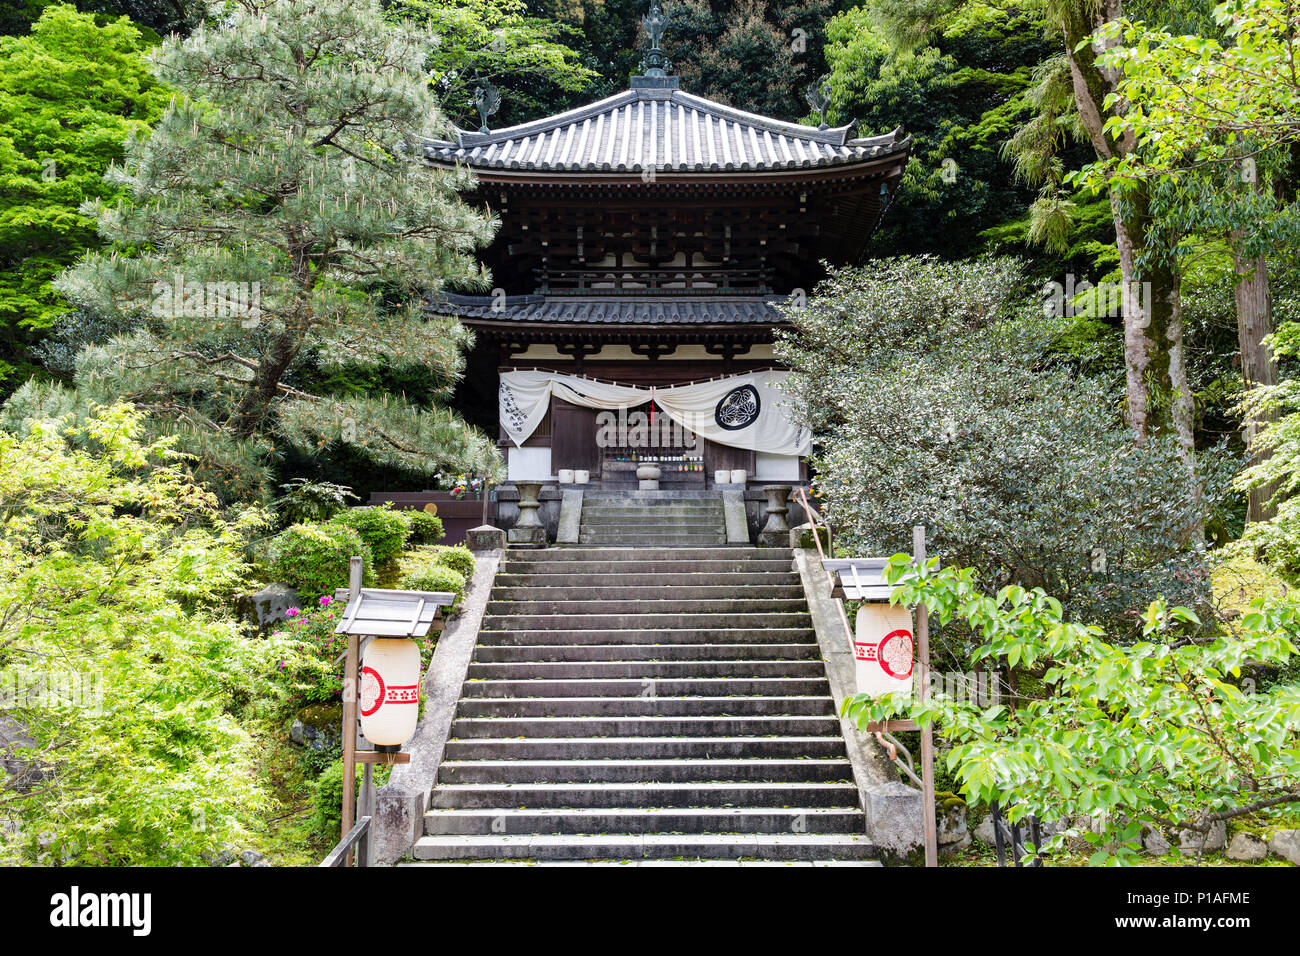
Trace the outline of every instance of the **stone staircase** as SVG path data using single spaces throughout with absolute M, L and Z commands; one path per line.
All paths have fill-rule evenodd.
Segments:
M 418 865 L 516 863 L 876 865 L 815 636 L 790 550 L 744 547 L 578 548 L 507 552 L 496 579 L 425 819 L 424 834 L 411 851 Z M 658 515 L 591 527 L 635 527 L 642 537 L 661 519 Z M 614 506 L 601 506 L 600 515 L 623 517 Z
M 727 543 L 721 497 L 717 491 L 675 491 L 652 492 L 619 491 L 590 491 L 583 495 L 578 544 L 602 547 L 714 547 Z

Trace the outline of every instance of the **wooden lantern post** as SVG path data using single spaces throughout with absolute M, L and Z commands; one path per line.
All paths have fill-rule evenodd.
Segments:
M 937 867 L 937 830 L 934 779 L 934 744 L 932 723 L 927 723 L 921 730 L 922 789 L 925 863 L 926 867 Z M 915 621 L 920 684 L 919 695 L 922 702 L 928 699 L 930 676 L 929 627 L 929 613 L 924 604 L 919 604 Z M 913 555 L 917 568 L 923 568 L 926 561 L 926 530 L 924 526 L 914 526 L 913 531 Z
M 359 638 L 356 634 L 348 634 L 343 687 L 343 779 L 341 840 L 345 840 L 355 823 L 355 792 L 358 678 Z M 363 559 L 359 556 L 350 558 L 349 577 L 349 605 L 359 599 L 363 577 Z M 351 865 L 350 850 L 344 865 Z

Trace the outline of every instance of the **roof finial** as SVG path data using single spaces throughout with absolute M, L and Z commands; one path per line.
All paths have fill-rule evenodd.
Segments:
M 501 98 L 500 93 L 491 83 L 484 81 L 475 89 L 473 100 L 475 106 L 480 116 L 480 133 L 489 133 L 488 118 L 499 110 Z
M 825 130 L 829 128 L 826 119 L 826 112 L 830 105 L 832 90 L 830 76 L 825 74 L 817 83 L 809 85 L 805 91 L 805 98 L 811 108 L 820 114 L 819 130 Z
M 665 56 L 659 45 L 669 18 L 663 14 L 658 0 L 651 0 L 650 12 L 642 17 L 642 25 L 649 38 L 651 47 L 641 64 L 645 76 L 665 77 L 672 64 Z

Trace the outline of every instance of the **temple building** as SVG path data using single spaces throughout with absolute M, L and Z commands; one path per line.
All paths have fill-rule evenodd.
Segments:
M 478 333 L 469 369 L 496 386 L 499 436 L 509 480 L 554 481 L 571 471 L 603 488 L 634 487 L 638 462 L 658 461 L 664 489 L 712 488 L 719 473 L 751 483 L 806 481 L 809 435 L 789 421 L 772 344 L 785 319 L 775 305 L 809 293 L 824 273 L 824 265 L 858 262 L 904 171 L 912 142 L 898 133 L 858 138 L 854 125 L 811 127 L 751 113 L 682 91 L 658 46 L 663 20 L 654 12 L 644 21 L 653 47 L 629 89 L 586 106 L 509 128 L 487 129 L 489 105 L 482 106 L 483 128 L 426 145 L 426 159 L 435 166 L 469 165 L 478 179 L 473 201 L 487 203 L 502 221 L 499 233 L 483 255 L 497 287 L 488 295 L 443 294 L 429 301 L 430 312 L 455 316 Z

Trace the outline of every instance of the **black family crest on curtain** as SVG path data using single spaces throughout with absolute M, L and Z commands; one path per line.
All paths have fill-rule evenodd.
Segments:
M 751 425 L 758 419 L 761 409 L 761 403 L 758 391 L 751 384 L 745 384 L 730 391 L 720 400 L 715 408 L 714 418 L 718 426 L 729 431 L 741 430 Z

